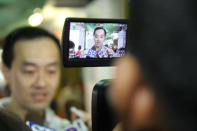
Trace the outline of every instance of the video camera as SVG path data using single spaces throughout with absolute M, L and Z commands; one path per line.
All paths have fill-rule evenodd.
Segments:
M 107 66 L 111 66 L 111 62 L 116 59 L 118 59 L 125 55 L 126 48 L 127 43 L 128 29 L 128 21 L 124 19 L 106 19 L 84 18 L 66 18 L 64 26 L 62 36 L 62 54 L 64 67 L 86 67 Z M 95 84 L 92 94 L 92 131 L 108 130 L 112 130 L 118 122 L 118 119 L 113 108 L 110 98 L 108 88 L 111 84 L 110 80 L 101 80 Z

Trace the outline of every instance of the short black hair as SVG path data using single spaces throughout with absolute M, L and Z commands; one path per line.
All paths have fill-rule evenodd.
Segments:
M 4 64 L 9 68 L 11 68 L 12 63 L 14 58 L 14 51 L 15 43 L 20 40 L 25 39 L 25 40 L 29 40 L 42 37 L 48 37 L 52 39 L 56 44 L 57 45 L 59 50 L 60 50 L 60 44 L 58 39 L 53 35 L 47 31 L 41 28 L 37 27 L 31 27 L 27 26 L 25 27 L 21 27 L 16 29 L 8 34 L 3 44 L 3 48 L 2 59 Z
M 127 47 L 129 47 L 127 51 L 135 56 L 139 62 L 142 69 L 144 73 L 146 78 L 151 84 L 153 89 L 156 93 L 158 100 L 163 107 L 166 114 L 164 115 L 166 116 L 170 126 L 171 127 L 175 128 L 171 130 L 197 130 L 197 126 L 196 123 L 197 119 L 196 115 L 197 105 L 196 107 L 197 99 L 197 30 L 197 11 L 195 6 L 197 1 L 193 0 L 190 1 L 186 0 L 162 0 L 158 1 L 142 0 L 132 0 L 132 5 L 130 13 L 130 17 L 131 21 L 129 27 L 129 42 Z
M 0 112 L 0 130 L 3 131 L 14 131 L 12 130 L 17 131 L 31 131 L 31 129 L 26 125 L 24 121 L 23 121 L 15 114 L 11 112 L 4 109 L 1 109 Z
M 104 32 L 106 37 L 106 30 L 102 27 L 96 27 L 94 30 L 93 35 L 95 35 L 95 32 L 98 30 L 102 29 Z
M 81 50 L 81 45 L 79 45 L 78 48 L 78 50 Z
M 69 49 L 75 48 L 75 45 L 73 41 L 69 41 Z

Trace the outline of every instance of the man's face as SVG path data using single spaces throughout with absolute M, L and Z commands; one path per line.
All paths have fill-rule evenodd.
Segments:
M 105 37 L 105 33 L 103 29 L 98 29 L 100 30 L 96 30 L 95 32 L 94 39 L 96 48 L 97 47 L 101 47 L 103 44 Z
M 41 37 L 43 38 L 38 38 L 30 40 L 23 40 L 17 41 L 14 50 L 14 59 L 11 67 L 9 71 L 9 78 L 11 90 L 11 95 L 13 99 L 15 99 L 16 104 L 27 110 L 37 111 L 44 110 L 50 103 L 52 99 L 56 89 L 59 83 L 60 73 L 60 57 L 58 48 L 55 44 L 53 40 L 47 37 Z

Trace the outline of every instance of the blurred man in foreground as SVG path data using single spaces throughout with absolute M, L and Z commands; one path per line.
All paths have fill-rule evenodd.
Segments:
M 7 98 L 1 99 L 0 104 L 1 108 L 12 112 L 19 116 L 23 121 L 27 121 L 34 122 L 59 131 L 64 130 L 71 125 L 68 120 L 57 117 L 52 110 L 48 107 L 51 101 L 58 86 L 60 77 L 60 68 L 61 62 L 59 41 L 52 35 L 46 31 L 40 28 L 28 27 L 24 27 L 16 30 L 12 32 L 6 37 L 5 42 L 3 48 L 3 65 L 2 69 L 8 85 L 10 86 L 11 92 L 11 97 Z M 81 130 L 86 130 L 85 125 L 80 125 L 85 128 Z M 83 122 L 79 123 L 83 124 Z
M 123 121 L 124 131 L 163 131 L 197 131 L 197 118 L 196 114 L 197 106 L 196 107 L 197 99 L 197 80 L 196 82 L 197 74 L 197 20 L 196 1 L 192 0 L 191 1 L 183 0 L 162 0 L 158 1 L 142 0 L 132 0 L 132 12 L 130 20 L 131 20 L 130 33 L 129 50 L 129 55 L 116 63 L 118 67 L 117 73 L 118 75 L 111 88 L 113 99 L 120 117 Z

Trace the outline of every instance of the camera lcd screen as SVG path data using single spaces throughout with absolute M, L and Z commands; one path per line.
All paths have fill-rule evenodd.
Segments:
M 126 20 L 116 19 L 96 19 L 76 18 L 67 18 L 65 22 L 64 29 L 62 37 L 63 41 L 63 56 L 64 66 L 69 66 L 73 67 L 77 66 L 81 67 L 86 66 L 109 66 L 112 59 L 120 58 L 121 57 L 125 55 L 126 44 L 127 38 L 127 31 L 128 25 Z

